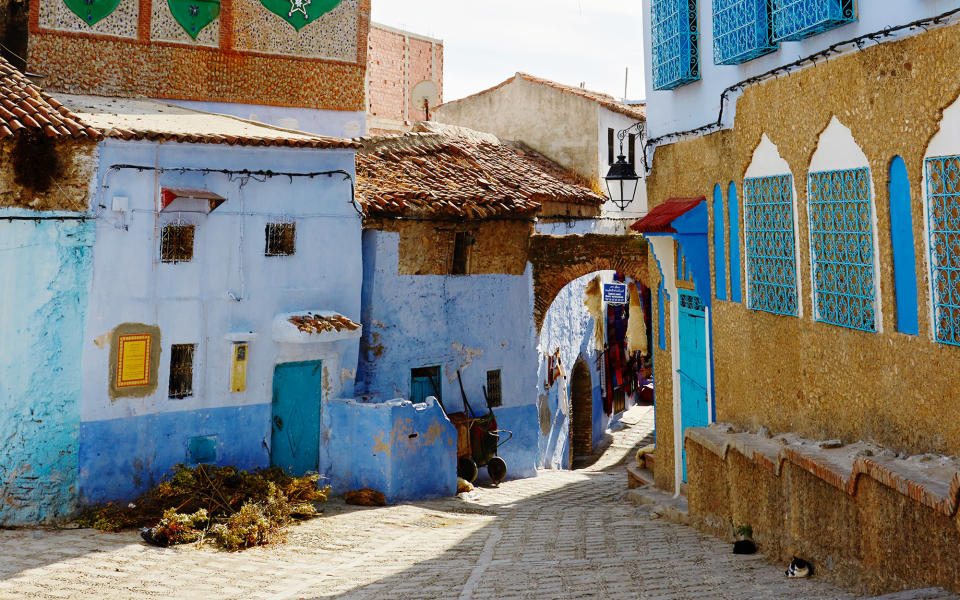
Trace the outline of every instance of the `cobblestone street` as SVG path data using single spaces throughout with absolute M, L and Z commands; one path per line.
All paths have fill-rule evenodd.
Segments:
M 337 498 L 328 503 L 323 517 L 294 528 L 286 545 L 231 554 L 191 547 L 161 549 L 144 545 L 136 533 L 102 534 L 89 530 L 13 530 L 0 532 L 0 598 L 232 598 L 274 600 L 308 598 L 395 599 L 592 598 L 727 598 L 854 598 L 818 580 L 785 580 L 782 565 L 771 565 L 761 556 L 734 556 L 729 545 L 688 528 L 651 517 L 650 510 L 623 501 L 626 481 L 621 463 L 652 433 L 652 407 L 629 410 L 610 447 L 593 465 L 575 472 L 542 471 L 538 477 L 477 490 L 472 500 L 453 499 L 379 508 L 352 507 Z

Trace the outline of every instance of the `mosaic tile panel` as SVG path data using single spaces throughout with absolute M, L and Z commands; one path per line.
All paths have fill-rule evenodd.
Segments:
M 89 25 L 69 8 L 63 0 L 39 0 L 39 27 L 47 29 L 87 33 L 130 38 L 136 38 L 138 31 L 139 5 L 138 0 L 121 0 L 116 9 L 110 14 L 94 24 Z
M 216 18 L 212 22 L 202 29 L 195 40 L 182 28 L 171 13 L 167 0 L 152 0 L 151 40 L 173 42 L 215 47 L 219 46 L 220 34 L 220 17 Z
M 344 0 L 335 8 L 304 27 L 298 32 L 284 20 L 264 7 L 259 0 L 234 0 L 235 49 L 242 50 L 354 62 L 357 60 L 357 40 L 359 0 Z

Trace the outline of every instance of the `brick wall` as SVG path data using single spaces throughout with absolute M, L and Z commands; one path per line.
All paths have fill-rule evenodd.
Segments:
M 411 96 L 413 88 L 422 81 L 433 81 L 440 92 L 438 102 L 442 100 L 443 62 L 443 45 L 441 41 L 371 23 L 368 41 L 367 64 L 367 113 L 381 122 L 392 121 L 400 123 L 424 120 L 425 114 L 422 106 L 414 106 Z

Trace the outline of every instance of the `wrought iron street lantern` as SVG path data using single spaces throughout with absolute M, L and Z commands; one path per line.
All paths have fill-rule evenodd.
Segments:
M 611 166 L 605 178 L 610 199 L 620 210 L 624 210 L 634 199 L 640 179 L 635 170 L 634 164 L 627 161 L 623 149 L 623 142 L 629 132 L 636 129 L 638 136 L 641 141 L 645 127 L 645 123 L 641 121 L 617 133 L 621 150 L 616 161 Z

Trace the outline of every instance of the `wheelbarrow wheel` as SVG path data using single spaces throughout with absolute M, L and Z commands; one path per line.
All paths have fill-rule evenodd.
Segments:
M 463 456 L 458 459 L 457 468 L 457 476 L 471 483 L 475 481 L 478 475 L 478 468 L 473 459 L 468 456 Z
M 487 470 L 491 480 L 496 485 L 503 481 L 507 472 L 507 465 L 503 458 L 494 455 L 487 464 Z

